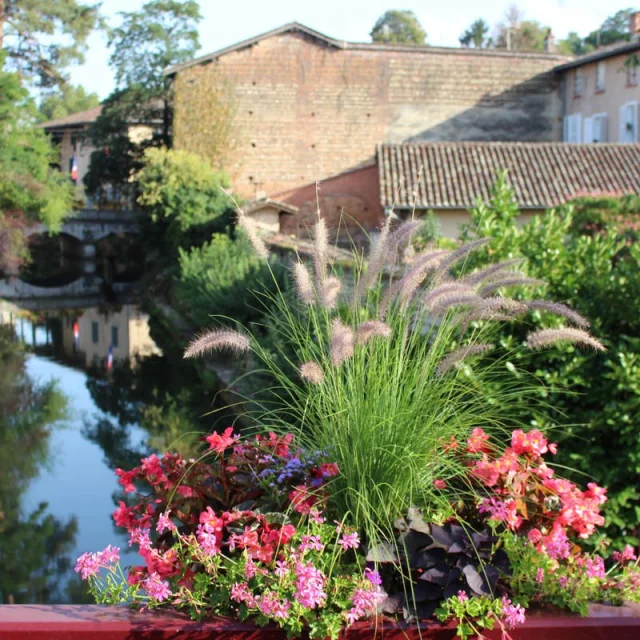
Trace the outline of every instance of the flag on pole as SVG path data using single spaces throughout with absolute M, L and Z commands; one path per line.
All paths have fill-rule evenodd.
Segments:
M 78 170 L 76 153 L 74 152 L 72 160 L 71 175 L 71 179 L 75 182 L 77 182 L 78 178 Z
M 77 350 L 78 346 L 79 332 L 79 324 L 76 320 L 73 325 L 74 346 L 74 350 Z
M 106 365 L 106 370 L 109 371 L 112 369 L 113 365 L 113 346 L 112 344 L 109 348 L 107 360 Z

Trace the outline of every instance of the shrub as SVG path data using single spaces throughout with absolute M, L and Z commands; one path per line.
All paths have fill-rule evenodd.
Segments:
M 523 269 L 531 277 L 544 279 L 548 284 L 537 291 L 547 299 L 566 302 L 590 320 L 594 331 L 607 347 L 607 352 L 579 351 L 570 346 L 542 355 L 519 351 L 509 356 L 509 361 L 520 370 L 536 374 L 544 383 L 539 392 L 546 402 L 535 415 L 523 415 L 531 424 L 560 429 L 556 436 L 562 447 L 560 462 L 609 488 L 609 500 L 606 506 L 607 531 L 620 549 L 626 543 L 637 544 L 640 521 L 638 477 L 640 453 L 640 308 L 640 245 L 628 242 L 629 225 L 624 223 L 637 217 L 637 198 L 609 199 L 580 199 L 576 204 L 547 212 L 520 229 L 515 224 L 517 208 L 510 188 L 501 179 L 495 186 L 493 200 L 487 205 L 480 204 L 471 214 L 472 222 L 462 235 L 464 239 L 491 238 L 490 244 L 478 251 L 468 264 L 469 268 L 520 256 L 527 258 Z M 505 324 L 494 338 L 503 349 L 510 350 L 524 339 L 521 327 Z M 555 327 L 558 321 L 542 309 L 530 313 L 529 320 L 536 327 Z

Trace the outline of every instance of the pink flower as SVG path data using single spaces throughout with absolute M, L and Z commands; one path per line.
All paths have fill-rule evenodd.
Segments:
M 445 489 L 447 485 L 445 481 L 440 479 L 436 479 L 433 483 L 435 488 L 440 490 Z
M 479 427 L 475 427 L 472 431 L 467 443 L 467 451 L 471 453 L 479 453 L 488 452 L 489 448 L 487 444 L 489 440 L 489 435 L 485 433 L 483 429 Z
M 215 432 L 204 439 L 209 443 L 209 450 L 214 450 L 216 453 L 221 454 L 228 448 L 234 445 L 234 444 L 240 437 L 234 434 L 233 433 L 233 427 L 228 427 L 221 435 Z
M 117 467 L 115 470 L 116 475 L 119 476 L 118 482 L 124 487 L 125 493 L 131 492 L 135 492 L 135 487 L 133 481 L 137 475 L 137 470 L 125 471 Z
M 132 509 L 126 505 L 123 501 L 119 501 L 119 507 L 113 512 L 113 516 L 116 526 L 125 528 L 129 530 L 135 523 L 135 515 Z
M 526 619 L 525 614 L 525 609 L 520 605 L 512 604 L 510 600 L 504 597 L 502 598 L 502 612 L 505 624 L 508 629 L 513 629 L 516 625 L 524 623 Z
M 630 561 L 634 561 L 637 559 L 634 548 L 630 545 L 626 545 L 622 552 L 615 551 L 612 555 L 614 561 L 619 563 L 624 564 Z
M 139 527 L 130 532 L 129 542 L 129 546 L 132 546 L 134 544 L 138 544 L 141 552 L 150 550 L 152 545 L 149 532 L 147 529 L 143 529 Z
M 605 578 L 605 572 L 604 561 L 602 557 L 596 555 L 591 558 L 587 558 L 585 564 L 586 566 L 585 571 L 586 575 L 590 578 Z
M 275 575 L 282 579 L 289 573 L 289 568 L 286 561 L 277 560 L 276 563 L 276 568 L 274 571 Z
M 304 552 L 311 549 L 311 550 L 322 551 L 324 548 L 319 536 L 310 536 L 304 535 L 302 537 L 302 541 L 300 545 L 300 551 Z
M 143 587 L 149 596 L 154 600 L 160 602 L 172 595 L 168 582 L 160 579 L 160 576 L 154 572 L 147 579 L 142 582 Z
M 257 606 L 257 602 L 247 583 L 234 583 L 231 589 L 230 595 L 231 599 L 237 602 L 246 604 L 248 607 L 253 608 Z
M 536 544 L 540 542 L 542 538 L 542 534 L 539 529 L 535 528 L 531 529 L 527 535 L 528 538 L 531 543 Z
M 382 584 L 382 578 L 377 570 L 373 570 L 369 568 L 365 568 L 364 576 L 368 580 L 374 585 L 378 586 Z
M 517 514 L 517 506 L 515 500 L 510 499 L 504 502 L 494 497 L 483 499 L 478 509 L 479 513 L 490 513 L 490 519 L 506 523 L 508 528 L 515 531 L 519 528 L 522 522 L 522 517 Z
M 360 541 L 358 533 L 354 532 L 355 533 L 345 534 L 338 540 L 337 544 L 341 546 L 344 552 L 345 551 L 352 548 L 356 549 L 360 546 Z
M 117 563 L 120 559 L 119 554 L 120 548 L 109 545 L 102 551 L 97 553 L 97 559 L 100 565 L 104 566 Z
M 357 620 L 366 616 L 373 612 L 386 596 L 380 588 L 376 586 L 375 588 L 368 590 L 357 588 L 355 589 L 351 598 L 353 607 L 344 613 L 347 623 L 351 624 Z
M 321 470 L 322 476 L 326 478 L 329 477 L 334 477 L 339 475 L 339 468 L 337 463 L 323 463 L 321 466 Z
M 539 457 L 548 451 L 547 441 L 541 431 L 535 429 L 525 433 L 521 430 L 514 430 L 512 434 L 512 447 L 516 454 L 521 455 L 526 454 L 530 454 L 534 457 Z
M 469 598 L 466 592 L 462 590 L 459 590 L 457 594 L 457 598 L 458 598 L 460 602 L 464 602 L 469 600 Z
M 159 516 L 158 521 L 156 528 L 157 532 L 161 534 L 166 530 L 173 531 L 177 528 L 170 518 L 170 511 L 167 511 Z
M 295 571 L 297 579 L 295 585 L 296 589 L 294 595 L 295 600 L 304 607 L 311 609 L 324 605 L 327 595 L 324 590 L 326 585 L 327 579 L 322 572 L 311 563 L 299 563 L 296 564 Z
M 544 581 L 544 572 L 543 568 L 538 568 L 536 575 L 536 582 L 541 583 Z
M 91 576 L 96 576 L 99 572 L 99 564 L 95 554 L 84 552 L 78 559 L 74 571 L 81 574 L 82 579 L 84 580 Z
M 311 508 L 309 512 L 309 517 L 312 522 L 316 524 L 323 524 L 326 520 L 321 514 L 321 512 L 316 508 Z
M 567 576 L 559 576 L 558 581 L 558 583 L 561 588 L 565 588 L 568 582 L 568 580 Z

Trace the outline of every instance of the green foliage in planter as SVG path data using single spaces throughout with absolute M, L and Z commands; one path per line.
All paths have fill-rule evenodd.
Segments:
M 237 321 L 244 325 L 261 318 L 264 312 L 255 296 L 255 291 L 264 289 L 274 290 L 277 282 L 272 276 L 266 264 L 256 255 L 243 232 L 237 232 L 235 239 L 226 234 L 215 234 L 207 244 L 187 250 L 179 249 L 180 274 L 176 280 L 175 293 L 179 301 L 185 306 L 192 321 L 199 326 L 206 326 L 210 324 L 212 315 L 233 317 Z M 274 273 L 279 274 L 279 270 L 274 264 Z
M 553 435 L 562 445 L 559 461 L 607 487 L 609 498 L 605 508 L 608 524 L 607 533 L 616 540 L 616 546 L 637 542 L 640 524 L 640 484 L 640 297 L 640 245 L 628 241 L 638 210 L 638 198 L 610 199 L 580 199 L 576 204 L 538 216 L 522 229 L 517 228 L 515 222 L 518 211 L 513 194 L 503 177 L 496 185 L 490 204 L 480 204 L 471 212 L 472 222 L 462 235 L 465 240 L 480 237 L 491 238 L 491 243 L 474 254 L 465 267 L 470 268 L 491 262 L 522 256 L 527 259 L 523 270 L 532 277 L 544 279 L 549 285 L 535 291 L 540 298 L 567 303 L 591 321 L 593 333 L 608 347 L 606 352 L 579 351 L 570 345 L 544 354 L 519 351 L 508 357 L 510 365 L 539 376 L 546 384 L 539 391 L 548 405 L 530 418 L 531 423 L 553 428 L 561 424 L 563 428 Z M 504 324 L 495 338 L 505 351 L 512 351 L 524 338 L 522 327 Z M 533 311 L 528 319 L 534 326 L 555 327 L 560 322 L 545 312 Z M 575 474 L 582 483 L 584 476 Z

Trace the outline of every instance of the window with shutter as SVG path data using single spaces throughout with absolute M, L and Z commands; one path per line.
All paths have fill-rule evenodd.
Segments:
M 593 142 L 593 118 L 584 118 L 584 123 L 583 128 L 584 132 L 583 137 L 583 142 L 588 143 Z
M 595 91 L 605 91 L 605 63 L 601 61 L 597 63 L 596 68 L 596 82 Z
M 564 142 L 575 143 L 579 143 L 581 140 L 581 131 L 582 123 L 580 114 L 573 114 L 564 117 L 563 126 Z
M 592 117 L 592 130 L 593 142 L 606 142 L 608 138 L 607 135 L 607 114 L 603 113 L 601 114 L 597 114 Z
M 619 141 L 623 143 L 635 143 L 639 141 L 638 130 L 638 103 L 634 101 L 624 104 L 620 109 L 620 122 Z

